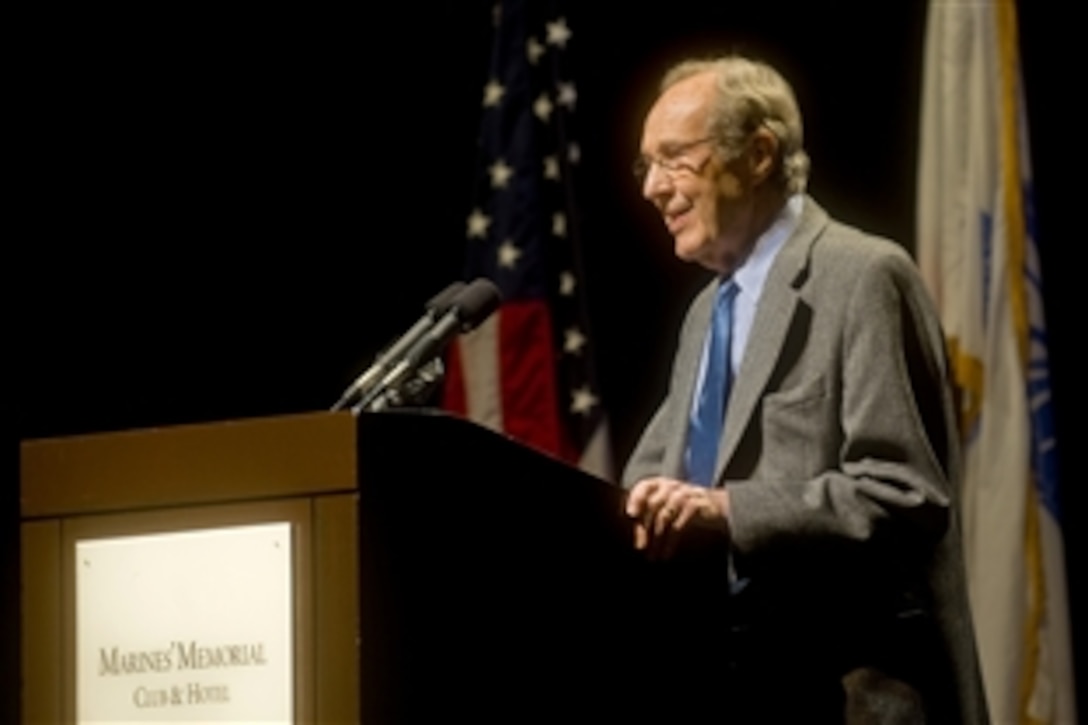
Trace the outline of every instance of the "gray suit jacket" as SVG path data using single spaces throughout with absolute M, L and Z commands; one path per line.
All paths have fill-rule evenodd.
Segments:
M 820 680 L 842 692 L 852 719 L 894 720 L 899 712 L 908 721 L 983 722 L 987 719 L 965 591 L 957 503 L 960 465 L 955 416 L 940 324 L 911 259 L 899 246 L 835 222 L 809 197 L 798 228 L 782 248 L 767 277 L 745 354 L 732 387 L 720 449 L 716 485 L 729 487 L 731 536 L 736 573 L 747 582 L 730 614 L 741 652 L 760 651 L 752 671 L 780 698 Z M 695 299 L 683 324 L 667 396 L 643 434 L 624 472 L 625 486 L 656 474 L 682 478 L 687 421 L 716 282 L 712 282 Z

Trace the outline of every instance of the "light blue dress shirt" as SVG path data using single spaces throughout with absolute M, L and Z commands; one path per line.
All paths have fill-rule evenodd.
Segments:
M 804 202 L 804 195 L 796 194 L 788 199 L 771 225 L 758 239 L 750 255 L 732 275 L 739 289 L 733 302 L 732 331 L 730 357 L 732 380 L 735 380 L 749 339 L 759 300 L 770 268 L 785 242 L 798 226 Z M 709 330 L 703 348 L 696 388 L 692 403 L 691 414 L 695 412 L 705 375 L 710 335 Z

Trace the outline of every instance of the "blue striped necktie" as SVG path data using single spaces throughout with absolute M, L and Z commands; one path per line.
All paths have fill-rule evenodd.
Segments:
M 687 453 L 687 477 L 690 482 L 705 486 L 712 486 L 724 418 L 724 414 L 732 377 L 730 358 L 733 300 L 738 290 L 737 285 L 731 279 L 720 283 L 717 291 L 710 332 L 711 337 L 704 368 L 704 376 L 697 406 L 691 416 L 688 434 Z

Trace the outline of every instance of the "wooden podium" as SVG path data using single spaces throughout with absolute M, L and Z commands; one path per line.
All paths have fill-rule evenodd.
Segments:
M 292 547 L 294 721 L 301 722 L 416 722 L 467 715 L 474 723 L 648 716 L 656 702 L 640 681 L 649 671 L 663 690 L 693 679 L 675 667 L 722 643 L 712 629 L 694 640 L 670 625 L 644 637 L 647 626 L 723 611 L 725 577 L 699 575 L 724 571 L 724 551 L 714 551 L 665 566 L 647 564 L 631 547 L 631 526 L 622 514 L 623 493 L 616 487 L 477 425 L 441 413 L 416 411 L 374 414 L 318 413 L 28 441 L 21 444 L 22 648 L 22 709 L 24 722 L 76 721 L 75 546 L 79 540 L 267 522 L 290 522 Z M 720 681 L 714 667 L 700 667 L 694 680 Z

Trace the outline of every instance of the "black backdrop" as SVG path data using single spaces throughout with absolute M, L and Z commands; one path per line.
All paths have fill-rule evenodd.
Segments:
M 20 159 L 10 206 L 19 222 L 7 229 L 14 324 L 15 439 L 323 409 L 383 344 L 414 321 L 427 297 L 460 275 L 475 135 L 486 69 L 490 3 L 423 0 L 374 10 L 192 10 L 42 15 L 23 25 L 13 74 L 17 93 L 7 107 L 21 131 L 8 139 Z M 793 7 L 671 0 L 620 15 L 602 8 L 569 10 L 578 70 L 584 253 L 598 363 L 619 461 L 626 455 L 662 389 L 678 318 L 703 274 L 672 260 L 670 242 L 627 171 L 657 76 L 680 57 L 739 49 L 771 60 L 796 84 L 814 169 L 809 190 L 835 215 L 912 247 L 924 3 L 822 2 Z M 1037 186 L 1037 205 L 1070 564 L 1081 536 L 1071 524 L 1085 511 L 1074 404 L 1083 357 L 1071 302 L 1077 240 L 1061 238 L 1073 226 L 1071 113 L 1056 85 L 1069 71 L 1061 14 L 1024 4 L 1019 17 Z M 17 592 L 15 526 L 6 535 L 7 591 Z M 4 499 L 9 523 L 18 516 L 15 476 Z M 10 643 L 17 629 L 15 597 L 5 600 Z M 1084 596 L 1072 576 L 1074 607 Z M 16 653 L 9 648 L 4 662 L 14 670 Z

